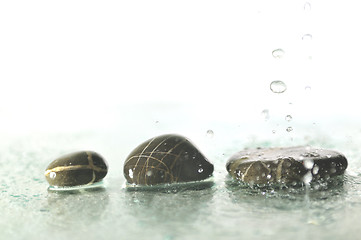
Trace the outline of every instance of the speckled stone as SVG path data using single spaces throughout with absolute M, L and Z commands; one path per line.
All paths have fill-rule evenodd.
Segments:
M 62 156 L 56 159 L 50 163 L 45 172 L 45 177 L 51 186 L 63 187 L 67 187 L 85 185 L 89 185 L 99 181 L 103 179 L 106 175 L 108 170 L 108 166 L 104 158 L 95 152 L 89 151 L 81 151 Z
M 158 136 L 148 140 L 141 144 L 132 151 L 126 159 L 124 165 L 124 175 L 128 183 L 138 185 L 152 185 L 170 183 L 185 182 L 198 181 L 206 179 L 212 175 L 214 167 L 198 149 L 186 138 L 182 136 L 171 134 Z
M 297 147 L 258 149 L 240 151 L 232 156 L 228 161 L 226 165 L 227 170 L 232 177 L 243 182 L 253 184 L 263 184 L 280 183 L 287 184 L 301 182 L 307 182 L 319 180 L 327 180 L 332 177 L 343 174 L 348 164 L 345 156 L 335 151 L 323 149 L 319 149 L 301 146 Z

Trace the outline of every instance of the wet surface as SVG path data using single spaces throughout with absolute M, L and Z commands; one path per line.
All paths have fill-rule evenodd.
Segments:
M 238 239 L 242 236 L 254 239 L 276 238 L 283 239 L 304 239 L 308 238 L 327 239 L 357 239 L 361 210 L 361 176 L 359 154 L 356 141 L 349 143 L 329 141 L 328 147 L 339 145 L 338 150 L 345 153 L 349 161 L 349 166 L 345 175 L 329 184 L 280 188 L 252 188 L 237 183 L 228 176 L 225 166 L 226 161 L 231 154 L 239 150 L 240 144 L 223 146 L 217 144 L 218 148 L 213 148 L 217 135 L 210 139 L 205 135 L 203 145 L 204 152 L 215 166 L 214 176 L 210 182 L 202 184 L 187 184 L 170 187 L 150 188 L 124 188 L 125 180 L 122 174 L 123 162 L 128 153 L 137 143 L 137 138 L 120 148 L 115 148 L 109 143 L 118 138 L 115 133 L 83 133 L 69 141 L 69 135 L 40 135 L 24 138 L 10 138 L 1 145 L 0 177 L 1 239 L 38 239 L 44 237 L 54 239 L 74 238 L 87 239 L 116 238 L 177 239 Z M 59 155 L 85 146 L 101 153 L 108 160 L 110 173 L 97 188 L 77 189 L 70 191 L 49 191 L 43 173 L 50 160 Z M 271 142 L 248 142 L 243 146 L 266 147 Z

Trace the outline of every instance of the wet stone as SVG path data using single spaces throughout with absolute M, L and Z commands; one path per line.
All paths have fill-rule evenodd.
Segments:
M 227 170 L 232 177 L 240 181 L 251 184 L 270 184 L 274 183 L 289 184 L 304 182 L 304 178 L 306 174 L 311 174 L 312 178 L 311 181 L 324 180 L 326 181 L 332 177 L 343 174 L 348 165 L 346 157 L 336 151 L 299 146 L 297 147 L 260 149 L 240 151 L 232 156 L 228 161 L 226 165 Z
M 136 185 L 151 185 L 172 183 L 200 181 L 209 178 L 213 174 L 214 167 L 198 149 L 186 138 L 182 136 L 172 134 L 168 134 L 155 137 L 144 142 L 134 149 L 125 160 L 124 167 L 124 175 L 128 183 Z
M 106 175 L 108 170 L 108 166 L 104 158 L 95 152 L 89 151 L 81 151 L 62 156 L 56 159 L 50 163 L 45 172 L 45 177 L 51 186 L 62 187 L 70 187 L 84 185 L 90 185 L 94 183 L 98 182 L 103 179 Z

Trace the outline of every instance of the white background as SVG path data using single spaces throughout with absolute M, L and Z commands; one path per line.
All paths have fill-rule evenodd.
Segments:
M 132 117 L 131 109 L 138 111 L 153 104 L 165 104 L 169 106 L 189 106 L 196 119 L 227 121 L 234 120 L 248 122 L 258 118 L 263 109 L 269 109 L 271 113 L 283 115 L 292 113 L 295 119 L 306 119 L 317 115 L 327 118 L 351 119 L 359 116 L 360 90 L 360 67 L 361 45 L 359 5 L 357 1 L 309 1 L 311 9 L 304 9 L 306 1 L 276 0 L 226 1 L 71 1 L 0 1 L 0 130 L 4 132 L 45 131 L 113 126 L 120 116 Z M 283 80 L 288 88 L 283 94 L 274 94 L 268 87 L 273 80 Z M 278 48 L 284 49 L 285 55 L 280 59 L 273 58 L 272 51 Z M 304 34 L 312 34 L 312 39 L 302 40 Z M 307 86 L 311 86 L 311 91 L 304 91 Z M 144 121 L 150 120 L 144 116 Z

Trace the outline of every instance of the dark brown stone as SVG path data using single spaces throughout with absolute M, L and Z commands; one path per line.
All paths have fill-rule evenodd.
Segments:
M 178 135 L 169 134 L 152 138 L 141 144 L 132 151 L 126 159 L 124 165 L 124 175 L 128 183 L 139 185 L 152 185 L 168 183 L 185 182 L 204 180 L 212 175 L 214 167 L 196 147 L 186 138 Z
M 107 163 L 102 156 L 97 153 L 90 151 L 82 151 L 73 153 L 60 157 L 49 164 L 45 172 L 46 181 L 47 180 L 51 186 L 64 187 L 71 186 L 88 185 L 92 184 L 101 180 L 106 176 L 108 169 Z
M 335 151 L 323 149 L 319 149 L 299 146 L 300 147 L 275 148 L 247 150 L 241 151 L 233 155 L 228 161 L 226 165 L 227 170 L 232 177 L 243 182 L 253 184 L 262 184 L 281 183 L 285 184 L 301 182 L 309 180 L 327 180 L 332 177 L 343 174 L 348 164 L 345 156 Z

